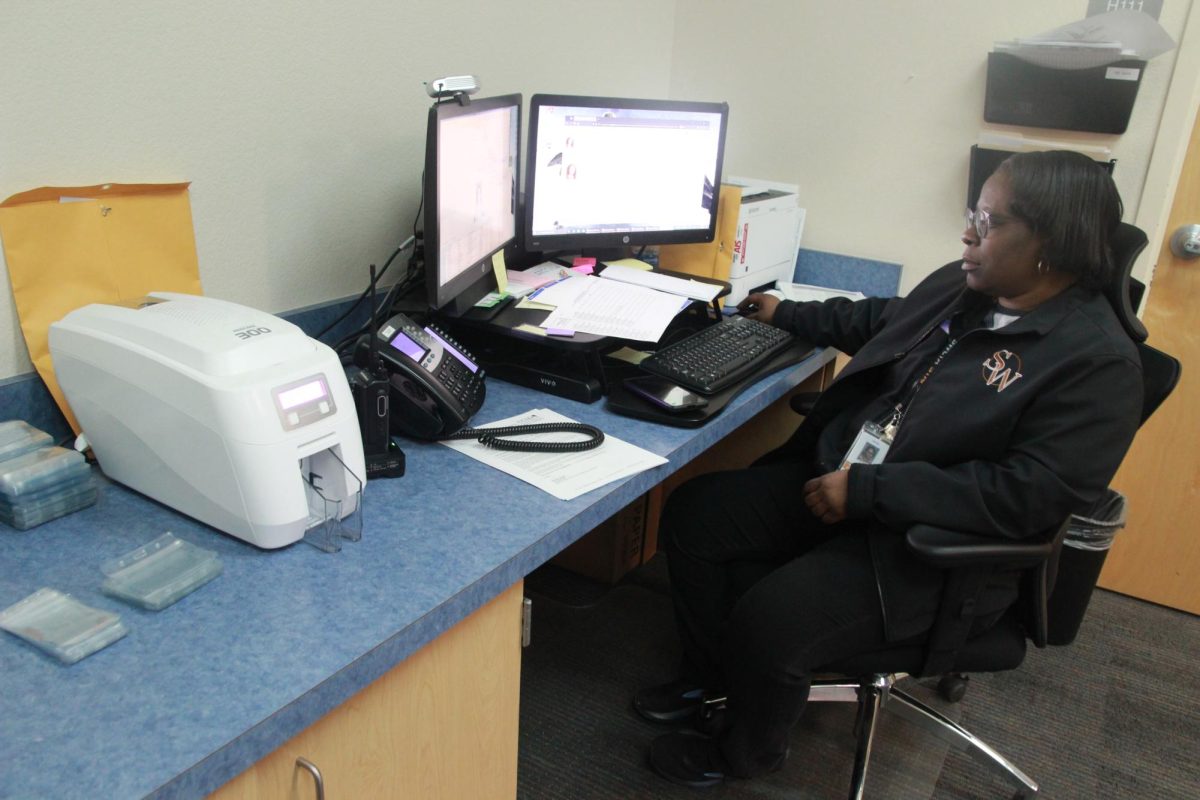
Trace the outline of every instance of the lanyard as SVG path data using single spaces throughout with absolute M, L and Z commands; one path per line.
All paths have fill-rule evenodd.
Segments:
M 918 393 L 944 359 L 957 344 L 959 339 L 952 336 L 922 376 L 914 381 L 905 397 L 896 404 L 891 414 L 889 422 L 885 425 L 884 432 L 889 442 L 893 440 L 900 425 Z M 948 324 L 945 328 L 949 336 Z

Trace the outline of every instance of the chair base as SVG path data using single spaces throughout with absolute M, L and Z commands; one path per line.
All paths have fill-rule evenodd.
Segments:
M 999 753 L 952 720 L 895 686 L 896 682 L 907 675 L 899 674 L 877 674 L 865 681 L 848 681 L 844 679 L 815 679 L 810 690 L 809 702 L 855 702 L 858 706 L 857 730 L 858 742 L 849 797 L 853 800 L 862 800 L 875 731 L 880 709 L 887 709 L 963 751 L 967 752 L 1002 775 L 1015 786 L 1014 800 L 1035 797 L 1038 792 L 1037 784 Z

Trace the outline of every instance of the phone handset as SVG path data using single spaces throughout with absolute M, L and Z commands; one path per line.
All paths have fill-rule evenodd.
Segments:
M 389 375 L 392 433 L 434 440 L 456 432 L 480 409 L 485 397 L 484 370 L 464 347 L 434 325 L 421 326 L 401 312 L 386 321 L 378 330 L 378 352 Z

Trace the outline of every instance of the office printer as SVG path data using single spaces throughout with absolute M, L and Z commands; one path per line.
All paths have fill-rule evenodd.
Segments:
M 280 548 L 302 538 L 308 530 L 332 524 L 358 510 L 365 468 L 356 410 L 342 367 L 333 350 L 278 317 L 229 302 L 185 294 L 155 293 L 124 305 L 94 304 L 77 309 L 49 327 L 49 344 L 58 380 L 103 471 L 110 477 L 189 516 L 263 548 Z
M 777 281 L 791 282 L 794 276 L 806 212 L 799 204 L 799 189 L 798 185 L 744 178 L 730 177 L 724 182 L 741 188 L 741 200 L 728 278 L 733 292 L 723 300 L 728 305 L 735 305 L 755 288 L 773 285 Z
M 722 299 L 726 306 L 736 305 L 754 289 L 773 286 L 777 281 L 789 282 L 793 280 L 807 210 L 799 205 L 799 185 L 727 176 L 721 186 L 716 237 L 710 244 L 666 245 L 659 248 L 659 264 L 662 268 L 728 281 L 732 291 Z

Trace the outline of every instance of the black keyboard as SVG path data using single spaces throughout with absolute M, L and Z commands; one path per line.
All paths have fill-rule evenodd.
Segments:
M 759 369 L 781 351 L 787 349 L 795 339 L 792 334 L 768 324 L 742 317 L 731 317 L 657 351 L 641 362 L 643 369 L 700 394 L 711 395 L 739 382 Z

